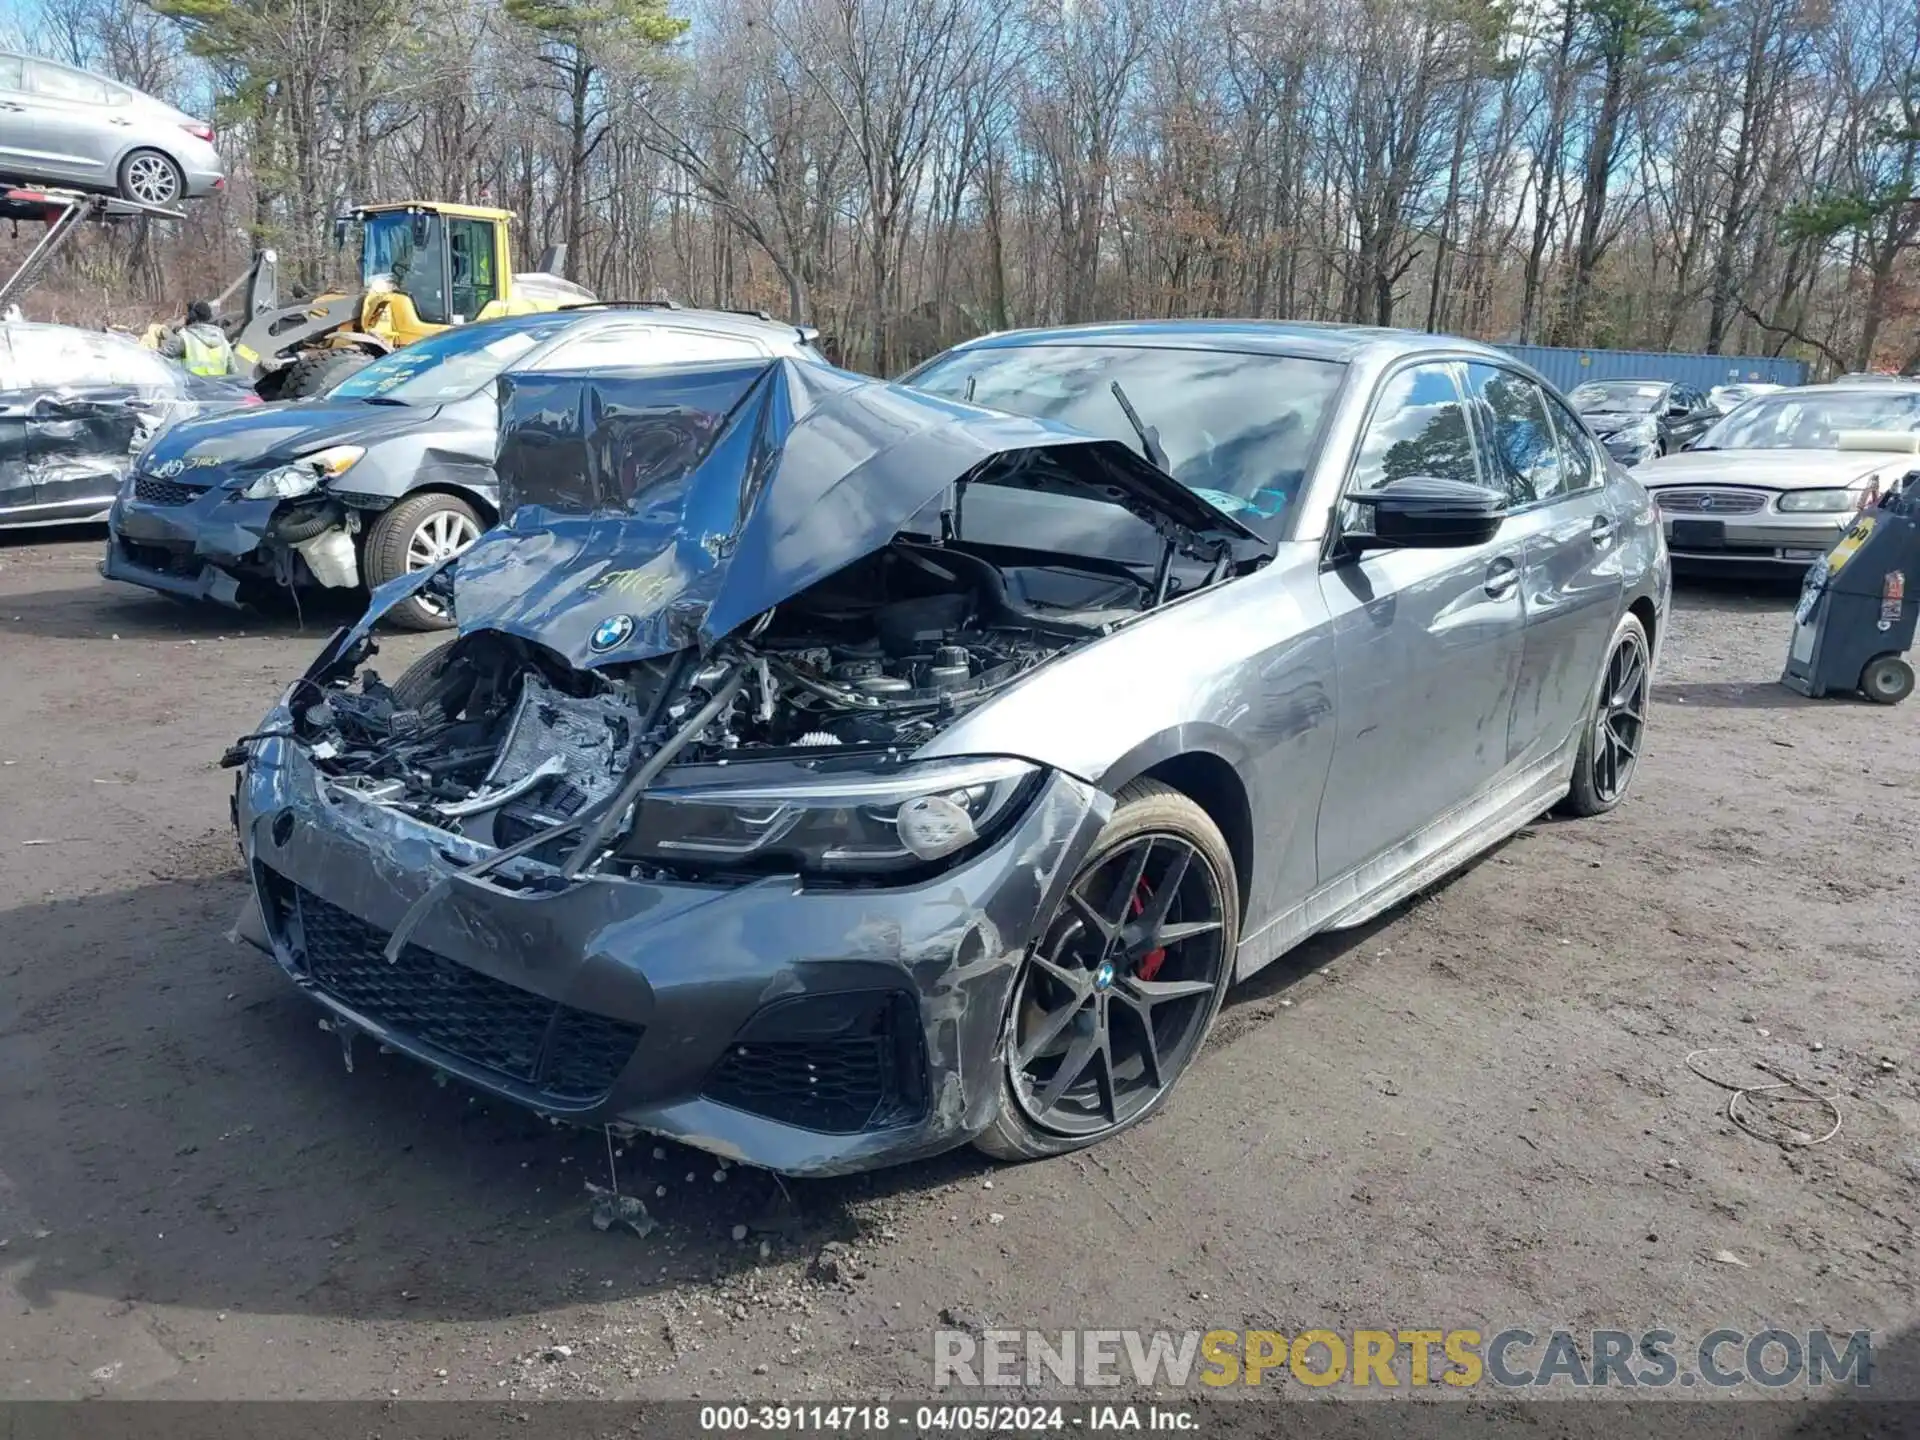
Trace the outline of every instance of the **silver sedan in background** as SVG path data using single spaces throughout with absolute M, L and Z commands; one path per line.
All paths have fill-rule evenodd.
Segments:
M 43 58 L 0 50 L 0 180 L 44 183 L 108 193 L 147 205 L 170 207 L 184 199 L 208 195 L 225 184 L 212 125 L 126 85 Z
M 1855 515 L 1920 465 L 1920 382 L 1896 379 L 1844 380 L 1774 391 L 1751 398 L 1712 427 L 1687 451 L 1652 460 L 1635 471 L 1658 505 L 1675 564 L 1700 571 L 1739 568 L 1793 575 L 1819 558 L 1852 526 Z

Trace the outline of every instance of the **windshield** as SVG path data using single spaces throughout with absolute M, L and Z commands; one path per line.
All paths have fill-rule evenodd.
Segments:
M 1191 491 L 1270 537 L 1277 533 L 1315 460 L 1331 401 L 1344 377 L 1344 364 L 1285 356 L 1186 349 L 1039 344 L 987 347 L 939 356 L 904 382 L 933 394 L 1065 424 L 1146 452 L 1111 386 L 1118 381 L 1146 427 L 1156 431 L 1171 474 Z
M 342 380 L 327 394 L 334 399 L 375 399 L 412 404 L 440 404 L 466 398 L 483 387 L 567 322 L 557 315 L 544 324 L 518 323 L 507 329 L 485 324 L 454 328 L 391 353 Z
M 1920 388 L 1908 390 L 1794 391 L 1753 397 L 1705 433 L 1696 449 L 1835 449 L 1839 431 L 1868 430 L 1902 433 L 1920 430 Z
M 1664 384 L 1651 382 L 1596 382 L 1582 385 L 1573 390 L 1568 398 L 1580 413 L 1610 412 L 1617 413 L 1652 413 L 1668 389 Z
M 434 324 L 448 323 L 449 315 L 445 285 L 441 219 L 436 215 L 424 216 L 424 244 L 416 248 L 413 212 L 393 211 L 366 215 L 362 233 L 362 284 L 367 285 L 377 276 L 390 275 L 396 288 L 412 300 L 419 320 Z

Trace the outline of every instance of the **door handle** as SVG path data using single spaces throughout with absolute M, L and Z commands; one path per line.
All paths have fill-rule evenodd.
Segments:
M 109 117 L 109 123 L 121 127 L 128 127 L 131 123 L 128 119 L 121 117 Z
M 1489 566 L 1483 589 L 1488 596 L 1496 599 L 1502 598 L 1514 590 L 1519 583 L 1520 573 L 1514 561 L 1509 558 L 1503 557 L 1492 562 Z
M 1601 514 L 1594 517 L 1591 529 L 1591 537 L 1594 544 L 1602 547 L 1609 544 L 1614 535 L 1616 526 L 1612 515 Z

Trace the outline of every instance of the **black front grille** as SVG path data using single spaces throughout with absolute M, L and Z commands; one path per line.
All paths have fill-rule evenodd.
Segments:
M 180 506 L 189 503 L 203 493 L 207 487 L 185 484 L 143 473 L 136 476 L 134 491 L 135 498 L 142 502 L 158 506 Z
M 926 1112 L 924 1044 L 916 1006 L 905 993 L 864 991 L 791 998 L 765 1008 L 740 1034 L 702 1087 L 706 1098 L 787 1124 L 825 1133 L 853 1133 L 912 1124 Z
M 118 542 L 126 559 L 131 563 L 147 569 L 184 578 L 197 578 L 204 570 L 204 563 L 187 551 L 130 541 L 123 537 Z
M 485 975 L 417 945 L 406 945 L 393 963 L 383 955 L 388 934 L 311 893 L 273 877 L 273 912 L 294 948 L 300 971 L 311 983 L 349 1009 L 396 1032 L 541 1091 L 558 1103 L 591 1104 L 605 1096 L 633 1053 L 641 1033 L 639 1027 L 569 1007 Z

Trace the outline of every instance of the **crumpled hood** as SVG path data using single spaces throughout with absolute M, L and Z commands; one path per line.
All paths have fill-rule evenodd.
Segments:
M 580 668 L 639 660 L 715 641 L 788 597 L 884 545 L 918 516 L 937 535 L 939 502 L 961 480 L 1071 494 L 1119 505 L 1189 540 L 1250 541 L 1259 538 L 1121 444 L 1043 422 L 943 400 L 897 385 L 785 358 L 770 361 L 622 373 L 530 373 L 501 377 L 499 476 L 503 522 L 461 557 L 452 571 L 460 631 L 496 629 L 546 645 Z
M 240 465 L 251 471 L 286 463 L 332 445 L 351 444 L 366 446 L 432 419 L 438 408 L 371 404 L 363 400 L 332 400 L 318 399 L 268 404 L 182 420 L 160 435 L 143 456 L 143 468 L 153 473 L 177 461 L 181 472 Z
M 1648 487 L 1707 484 L 1754 486 L 1779 490 L 1842 488 L 1875 474 L 1892 479 L 1920 466 L 1920 458 L 1908 453 L 1808 449 L 1690 450 L 1648 461 L 1634 470 L 1635 478 Z

